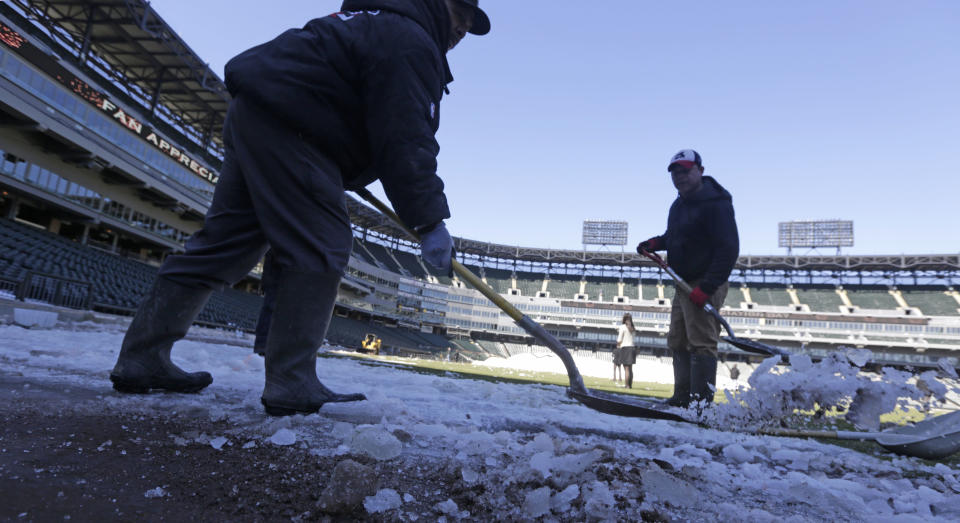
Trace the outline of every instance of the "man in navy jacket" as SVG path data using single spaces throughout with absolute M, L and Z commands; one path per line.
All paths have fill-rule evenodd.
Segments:
M 679 194 L 669 210 L 667 230 L 663 235 L 651 238 L 638 245 L 637 252 L 667 250 L 667 262 L 676 273 L 694 288 L 688 295 L 678 288 L 672 304 L 671 321 L 667 342 L 672 352 L 675 382 L 674 394 L 668 401 L 671 405 L 687 407 L 691 401 L 711 402 L 714 397 L 720 327 L 716 319 L 702 308 L 708 301 L 718 310 L 722 307 L 728 288 L 728 279 L 739 255 L 739 241 L 731 195 L 713 177 L 703 176 L 704 169 L 700 154 L 688 148 L 674 155 L 667 167 Z
M 170 361 L 171 344 L 183 337 L 212 292 L 240 281 L 270 248 L 273 283 L 266 296 L 273 309 L 265 345 L 266 381 L 261 403 L 274 415 L 317 412 L 324 403 L 365 399 L 362 394 L 337 394 L 321 384 L 316 375 L 316 351 L 324 338 L 353 241 L 344 190 L 360 188 L 379 178 L 400 219 L 421 234 L 423 259 L 446 272 L 451 264 L 452 240 L 442 220 L 450 217 L 442 181 L 437 175 L 439 103 L 452 77 L 445 55 L 468 33 L 486 34 L 491 24 L 476 0 L 345 0 L 339 13 L 309 21 L 303 28 L 286 31 L 273 40 L 239 54 L 226 65 L 225 82 L 233 97 L 224 128 L 225 157 L 220 179 L 202 229 L 187 241 L 184 254 L 168 257 L 155 284 L 127 331 L 111 380 L 120 392 L 144 392 L 154 389 L 196 393 L 213 381 L 208 372 L 186 373 Z

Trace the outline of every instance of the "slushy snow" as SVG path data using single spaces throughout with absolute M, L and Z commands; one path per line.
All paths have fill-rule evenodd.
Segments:
M 408 372 L 392 362 L 346 358 L 319 358 L 318 375 L 334 391 L 366 393 L 367 402 L 327 404 L 316 415 L 273 418 L 265 414 L 259 400 L 263 385 L 263 360 L 248 349 L 210 341 L 180 341 L 173 349 L 173 360 L 188 371 L 207 370 L 215 377 L 212 385 L 198 394 L 119 395 L 106 378 L 116 359 L 124 332 L 116 328 L 72 330 L 64 325 L 48 331 L 0 325 L 0 357 L 4 370 L 34 380 L 97 390 L 98 399 L 72 407 L 129 413 L 170 414 L 230 423 L 229 435 L 170 434 L 177 444 L 204 444 L 230 453 L 261 445 L 297 445 L 318 456 L 371 456 L 382 466 L 412 466 L 419 460 L 443 460 L 455 473 L 460 491 L 477 493 L 470 506 L 450 498 L 410 512 L 422 495 L 399 494 L 387 484 L 363 503 L 368 512 L 387 519 L 453 520 L 472 517 L 467 507 L 480 506 L 504 519 L 641 520 L 645 511 L 656 510 L 669 519 L 739 521 L 881 521 L 960 520 L 960 473 L 956 466 L 893 455 L 876 445 L 866 453 L 811 440 L 754 435 L 753 428 L 789 422 L 794 409 L 839 405 L 858 409 L 857 420 L 866 425 L 889 406 L 942 407 L 941 397 L 955 395 L 956 379 L 945 369 L 919 376 L 889 368 L 871 375 L 860 368 L 870 359 L 861 353 L 840 353 L 817 363 L 795 356 L 788 367 L 769 359 L 737 379 L 719 383 L 733 401 L 707 409 L 703 416 L 715 429 L 674 422 L 618 417 L 591 410 L 567 397 L 563 386 L 505 383 Z M 639 380 L 669 382 L 672 372 L 666 363 L 641 359 L 635 367 Z M 594 367 L 610 378 L 609 362 L 576 360 L 582 371 Z M 536 357 L 537 370 L 562 369 L 556 357 Z M 164 496 L 162 485 L 143 495 Z

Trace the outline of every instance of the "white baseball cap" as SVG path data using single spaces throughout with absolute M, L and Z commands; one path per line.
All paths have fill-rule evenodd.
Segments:
M 685 168 L 690 168 L 695 165 L 702 166 L 702 160 L 698 152 L 692 149 L 684 149 L 672 156 L 668 165 L 668 171 L 670 171 L 674 165 L 679 165 Z

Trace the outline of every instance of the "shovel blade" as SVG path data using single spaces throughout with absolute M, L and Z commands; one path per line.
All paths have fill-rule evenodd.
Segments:
M 880 445 L 889 450 L 898 454 L 912 456 L 932 460 L 938 460 L 949 456 L 960 450 L 960 410 L 928 419 L 912 425 L 898 428 L 878 435 L 874 440 Z
M 571 388 L 567 390 L 568 395 L 591 409 L 608 414 L 627 417 L 637 417 L 649 419 L 656 419 L 692 423 L 696 423 L 673 413 L 664 410 L 655 403 L 619 395 L 606 393 L 590 389 L 576 390 Z

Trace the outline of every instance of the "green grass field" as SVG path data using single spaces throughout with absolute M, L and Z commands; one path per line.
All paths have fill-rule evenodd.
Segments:
M 566 374 L 508 369 L 463 363 L 384 356 L 375 356 L 366 354 L 338 352 L 339 353 L 321 353 L 321 356 L 334 357 L 351 357 L 363 360 L 372 365 L 389 364 L 415 372 L 426 374 L 445 375 L 454 374 L 466 379 L 479 379 L 492 382 L 549 384 L 565 387 L 570 383 Z M 610 392 L 656 398 L 668 398 L 672 393 L 672 385 L 643 382 L 634 382 L 632 390 L 616 386 L 611 380 L 584 376 L 584 383 L 589 388 Z

